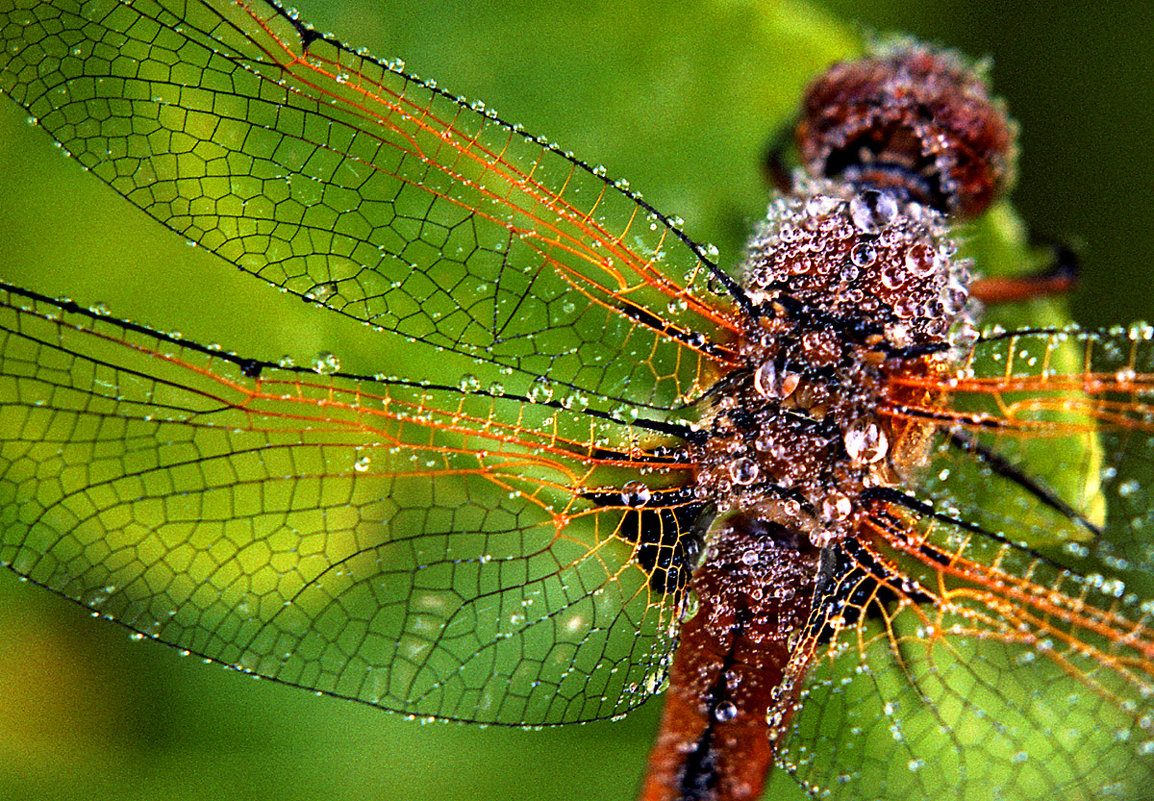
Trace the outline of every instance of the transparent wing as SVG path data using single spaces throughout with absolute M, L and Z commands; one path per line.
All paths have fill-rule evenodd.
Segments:
M 1150 571 L 1154 566 L 1149 541 L 1154 508 L 1149 490 L 1154 477 L 1154 332 L 1147 325 L 1104 332 L 1050 331 L 1008 333 L 978 342 L 957 376 L 947 381 L 950 395 L 944 409 L 895 409 L 895 414 L 907 420 L 935 418 L 935 425 L 956 437 L 939 448 L 925 476 L 924 488 L 940 509 L 957 511 L 963 519 L 1029 548 L 1060 548 L 1071 568 L 1079 572 L 1109 574 L 1143 597 L 1151 596 Z M 984 491 L 995 481 L 996 492 Z
M 638 704 L 660 684 L 676 634 L 677 609 L 686 578 L 682 524 L 679 495 L 654 492 L 658 527 L 625 505 L 618 486 L 641 475 L 653 486 L 685 481 L 685 466 L 641 451 L 640 431 L 611 421 L 499 394 L 286 370 L 197 346 L 5 286 L 0 307 L 0 563 L 149 637 L 269 678 L 411 714 L 505 724 L 563 723 L 615 716 Z
M 895 378 L 895 404 L 888 410 L 895 424 L 931 424 L 937 443 L 918 499 L 895 497 L 879 502 L 862 527 L 862 538 L 844 549 L 809 638 L 807 689 L 781 759 L 804 784 L 826 788 L 832 797 L 1006 799 L 1139 798 L 1154 776 L 1154 640 L 1150 485 L 1154 469 L 1154 352 L 1146 328 L 1106 333 L 1043 332 L 997 336 L 979 343 L 957 376 Z
M 586 394 L 597 407 L 624 404 L 669 408 L 697 397 L 729 357 L 723 345 L 729 325 L 726 315 L 700 302 L 702 285 L 711 273 L 726 281 L 668 221 L 572 158 L 442 92 L 316 34 L 271 3 L 204 0 L 125 4 L 116 0 L 25 2 L 0 13 L 0 85 L 83 165 L 163 224 L 279 287 L 382 329 L 512 369 L 511 386 L 545 375 Z

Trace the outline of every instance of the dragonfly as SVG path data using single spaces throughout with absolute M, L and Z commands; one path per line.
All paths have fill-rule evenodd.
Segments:
M 263 365 L 250 361 L 246 360 L 242 362 L 234 361 L 230 362 L 228 357 L 222 355 L 217 358 L 223 362 L 228 362 L 238 369 L 244 377 L 252 379 L 259 379 L 263 381 L 268 379 L 263 374 L 266 372 L 265 367 L 269 368 L 267 372 L 272 372 L 272 365 Z M 486 397 L 492 399 L 494 395 L 499 395 L 500 397 L 511 396 L 515 397 L 515 393 L 510 392 L 506 389 L 499 393 L 486 388 L 473 387 L 472 373 L 469 379 L 461 378 L 465 386 L 456 388 L 459 390 L 466 390 L 471 394 L 478 397 Z M 86 599 L 94 606 L 103 608 L 107 611 L 106 605 L 110 599 L 104 599 L 100 598 L 100 588 L 97 588 L 96 596 Z M 311 300 L 324 302 L 329 299 L 324 295 L 328 290 L 324 284 L 318 284 L 315 292 L 315 296 Z M 541 396 L 539 396 L 537 405 L 549 408 L 554 408 L 552 398 L 545 399 Z M 1127 383 L 1136 381 L 1136 377 L 1129 378 L 1124 381 L 1115 374 L 1113 379 L 1107 377 L 1104 379 L 1108 383 L 1114 380 L 1116 386 L 1118 382 Z M 610 416 L 615 418 L 624 415 L 630 417 L 632 413 L 628 410 L 612 413 Z M 364 466 L 364 469 L 359 472 L 369 473 L 373 470 L 371 458 Z M 245 665 L 243 659 L 239 661 L 240 666 L 255 670 L 258 672 L 263 672 L 259 666 L 255 667 Z M 1088 448 L 1085 453 L 1085 458 L 1091 458 L 1094 454 L 1093 448 Z M 320 373 L 332 372 L 322 363 L 320 366 Z M 389 379 L 383 378 L 378 380 L 378 383 L 388 384 Z M 351 468 L 354 472 L 358 469 L 356 461 Z M 528 393 L 537 387 L 531 386 L 524 397 L 528 397 Z M 159 637 L 163 638 L 166 636 L 161 632 L 155 632 Z M 1123 371 L 1128 362 L 1123 362 L 1123 366 L 1118 369 Z M 581 403 L 580 399 L 575 399 L 570 402 Z M 114 595 L 115 591 L 109 591 L 109 596 Z M 152 634 L 153 632 L 146 631 L 145 634 Z M 82 314 L 84 313 L 80 310 L 74 310 Z M 1089 391 L 1086 387 L 1082 387 L 1083 390 Z M 308 294 L 312 287 L 304 293 Z M 334 381 L 339 380 L 339 377 L 333 379 Z M 1094 391 L 1103 391 L 1096 388 Z M 381 400 L 380 396 L 376 399 Z M 527 720 L 521 722 L 530 722 Z M 249 375 L 255 373 L 257 375 Z M 440 427 L 444 427 L 443 423 Z M 547 390 L 540 390 L 543 392 Z

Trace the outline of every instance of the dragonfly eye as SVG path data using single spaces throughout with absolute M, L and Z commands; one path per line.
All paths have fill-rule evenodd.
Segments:
M 990 98 L 985 84 L 956 54 L 919 45 L 902 44 L 877 52 L 873 57 L 836 65 L 809 87 L 795 137 L 804 166 L 810 174 L 877 189 L 965 218 L 979 215 L 1013 180 L 1016 132 L 1001 103 Z

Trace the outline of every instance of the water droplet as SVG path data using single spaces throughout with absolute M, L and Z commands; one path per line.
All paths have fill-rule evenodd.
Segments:
M 367 471 L 371 463 L 371 458 L 368 456 L 361 456 L 354 461 L 354 469 L 358 472 L 363 472 Z
M 818 218 L 827 216 L 837 210 L 841 202 L 838 198 L 820 194 L 811 196 L 806 200 L 804 210 L 805 215 L 812 218 Z
M 868 243 L 863 242 L 859 242 L 851 248 L 849 256 L 851 263 L 858 267 L 867 267 L 871 265 L 876 261 L 877 255 L 876 249 Z
M 318 303 L 325 303 L 332 299 L 337 293 L 337 285 L 335 281 L 330 281 L 315 285 L 304 293 L 303 297 L 306 300 Z
M 643 681 L 644 689 L 650 694 L 656 694 L 664 692 L 668 689 L 670 682 L 669 677 L 667 672 L 664 672 L 647 675 Z
M 755 391 L 760 395 L 767 398 L 771 398 L 778 397 L 779 388 L 777 370 L 773 360 L 766 361 L 755 373 L 753 381 Z
M 853 507 L 851 499 L 846 495 L 842 493 L 834 491 L 825 496 L 822 500 L 820 506 L 823 519 L 830 521 L 841 521 L 848 517 L 852 511 Z
M 773 361 L 771 360 L 764 363 L 754 374 L 754 388 L 757 393 L 768 399 L 783 399 L 789 397 L 801 382 L 798 374 L 787 371 L 779 371 Z
M 976 326 L 969 320 L 961 320 L 950 332 L 948 338 L 950 345 L 956 348 L 967 350 L 973 346 L 978 340 L 980 335 Z
M 896 323 L 886 327 L 884 332 L 887 342 L 895 346 L 902 347 L 910 344 L 910 331 L 909 326 L 903 323 Z
M 899 300 L 894 306 L 894 312 L 897 317 L 901 319 L 909 319 L 917 317 L 921 312 L 921 307 L 917 299 L 911 297 L 907 297 Z
M 697 593 L 691 587 L 687 592 L 683 599 L 680 613 L 680 618 L 682 622 L 688 621 L 697 615 L 700 610 L 700 599 Z
M 850 427 L 844 434 L 844 442 L 847 454 L 853 461 L 866 464 L 874 463 L 883 459 L 888 451 L 888 439 L 885 433 L 875 421 L 861 421 Z
M 537 377 L 533 382 L 529 390 L 528 395 L 529 400 L 535 403 L 546 403 L 552 400 L 554 392 L 553 388 L 549 381 L 543 377 Z
M 115 585 L 109 585 L 93 590 L 84 596 L 84 602 L 92 608 L 98 610 L 106 604 L 115 590 Z
M 732 462 L 729 468 L 730 476 L 735 483 L 743 485 L 748 485 L 753 483 L 757 479 L 759 472 L 758 463 L 752 459 L 745 457 L 741 457 Z
M 472 374 L 466 373 L 461 376 L 458 382 L 458 388 L 464 392 L 474 392 L 480 389 L 481 384 L 479 378 Z
M 927 277 L 936 271 L 939 267 L 939 259 L 931 247 L 923 243 L 917 243 L 908 250 L 904 261 L 906 269 L 915 277 Z
M 891 194 L 874 189 L 867 189 L 852 198 L 850 202 L 850 215 L 854 224 L 860 232 L 868 234 L 876 234 L 889 225 L 899 213 L 898 203 Z
M 636 407 L 624 404 L 618 404 L 610 409 L 610 416 L 615 420 L 626 423 L 630 423 L 635 422 L 640 412 Z
M 340 362 L 338 357 L 330 352 L 321 352 L 312 359 L 311 366 L 314 372 L 320 375 L 330 375 L 340 370 Z
M 720 722 L 728 722 L 735 719 L 738 711 L 736 707 L 732 702 L 724 701 L 715 706 L 713 714 L 715 719 Z
M 624 505 L 633 508 L 637 508 L 644 507 L 650 500 L 652 495 L 650 489 L 643 483 L 639 481 L 629 481 L 621 488 L 621 498 Z

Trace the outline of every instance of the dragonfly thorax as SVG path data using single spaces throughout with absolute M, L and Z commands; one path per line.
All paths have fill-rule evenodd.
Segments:
M 878 189 L 855 190 L 815 181 L 801 194 L 774 201 L 764 224 L 750 243 L 744 271 L 744 286 L 764 312 L 749 329 L 747 345 L 769 346 L 779 337 L 799 331 L 825 332 L 842 339 L 898 349 L 925 348 L 944 341 L 954 325 L 975 313 L 969 305 L 970 262 L 955 257 L 957 247 L 949 237 L 945 217 L 926 206 Z
M 875 189 L 852 191 L 818 183 L 805 194 L 775 201 L 766 223 L 752 240 L 745 268 L 745 287 L 761 314 L 749 321 L 739 349 L 747 366 L 734 372 L 716 386 L 702 424 L 704 434 L 693 456 L 699 461 L 698 494 L 722 510 L 755 509 L 764 519 L 807 534 L 819 546 L 849 535 L 865 489 L 902 484 L 925 458 L 926 439 L 895 431 L 883 414 L 889 373 L 938 369 L 950 360 L 950 332 L 969 327 L 975 310 L 968 293 L 970 277 L 967 261 L 957 259 L 942 215 L 926 207 Z

